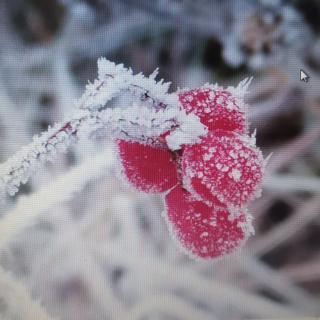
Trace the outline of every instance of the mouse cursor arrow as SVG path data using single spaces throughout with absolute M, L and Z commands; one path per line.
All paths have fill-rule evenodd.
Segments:
M 300 69 L 300 81 L 303 81 L 307 83 L 310 77 L 309 76 L 304 70 Z

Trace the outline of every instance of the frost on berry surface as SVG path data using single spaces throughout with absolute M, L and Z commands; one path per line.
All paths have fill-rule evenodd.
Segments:
M 117 143 L 120 161 L 122 166 L 122 172 L 130 183 L 137 189 L 144 192 L 163 192 L 168 190 L 178 183 L 178 178 L 176 165 L 174 155 L 170 150 L 160 146 L 154 146 L 137 142 L 118 139 Z
M 193 195 L 180 186 L 177 186 L 166 195 L 165 200 L 166 207 L 165 218 L 173 237 L 180 243 L 183 250 L 193 257 L 207 259 L 219 257 L 233 252 L 241 246 L 253 231 L 251 224 L 251 216 L 246 212 L 242 212 L 236 217 L 232 218 L 226 207 L 207 206 L 204 202 L 196 200 Z
M 188 114 L 192 112 L 198 116 L 203 124 L 207 126 L 210 131 L 219 129 L 241 133 L 246 133 L 246 106 L 242 98 L 232 94 L 231 90 L 223 89 L 217 86 L 209 85 L 190 90 L 184 90 L 178 93 L 180 102 Z
M 259 194 L 264 168 L 264 161 L 261 151 L 256 147 L 252 138 L 225 131 L 217 131 L 202 138 L 200 143 L 186 146 L 184 152 L 182 159 L 182 169 L 184 180 L 184 185 L 190 192 L 194 192 L 204 200 L 216 202 L 216 198 L 230 208 L 235 207 L 242 207 Z

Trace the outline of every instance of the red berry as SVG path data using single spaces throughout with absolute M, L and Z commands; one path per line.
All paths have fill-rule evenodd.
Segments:
M 123 168 L 123 172 L 131 184 L 137 189 L 144 192 L 163 192 L 168 190 L 177 184 L 178 182 L 177 170 L 173 153 L 167 149 L 153 146 L 132 141 L 117 140 L 118 150 L 120 156 L 120 160 Z
M 191 194 L 180 186 L 177 186 L 166 195 L 165 200 L 167 208 L 166 219 L 170 230 L 172 234 L 181 244 L 183 249 L 192 256 L 206 259 L 218 257 L 232 252 L 236 249 L 240 247 L 252 232 L 251 217 L 248 213 L 242 213 L 232 219 L 225 207 L 211 207 L 200 201 L 195 200 Z
M 231 132 L 221 131 L 217 131 L 214 133 L 210 133 L 201 139 L 199 143 L 185 147 L 181 162 L 184 185 L 190 192 L 195 192 L 204 200 L 216 202 L 216 198 L 230 208 L 237 207 L 242 207 L 259 192 L 263 174 L 263 159 L 261 151 L 252 144 L 249 137 L 244 137 Z
M 179 99 L 183 107 L 188 113 L 193 112 L 199 117 L 201 122 L 208 127 L 209 131 L 220 129 L 230 131 L 234 131 L 240 133 L 246 133 L 245 106 L 244 102 L 233 95 L 228 91 L 217 88 L 204 87 L 191 90 L 179 92 Z

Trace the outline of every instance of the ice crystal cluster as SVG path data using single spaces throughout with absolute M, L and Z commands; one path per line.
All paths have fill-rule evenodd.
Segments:
M 199 122 L 197 117 L 192 114 L 187 115 L 185 111 L 177 108 L 178 102 L 176 94 L 168 94 L 169 84 L 154 80 L 158 73 L 156 69 L 148 78 L 141 74 L 133 75 L 132 69 L 127 69 L 122 65 L 117 65 L 105 59 L 98 59 L 98 79 L 87 85 L 85 92 L 76 104 L 73 111 L 62 121 L 56 124 L 46 132 L 34 137 L 33 142 L 22 149 L 0 166 L 0 197 L 4 198 L 6 192 L 13 196 L 17 191 L 21 183 L 26 183 L 30 177 L 44 161 L 54 161 L 57 153 L 65 150 L 73 141 L 86 137 L 100 129 L 104 129 L 108 135 L 143 141 L 159 135 L 175 126 L 177 128 L 172 133 L 173 137 L 179 137 L 171 144 L 171 148 L 179 148 L 181 143 L 194 143 L 200 135 L 206 132 L 206 127 Z M 115 107 L 111 104 L 115 99 L 119 99 Z
M 205 259 L 219 257 L 232 252 L 241 246 L 253 231 L 251 224 L 252 219 L 247 209 L 247 203 L 259 195 L 264 169 L 264 161 L 260 150 L 256 147 L 254 135 L 249 137 L 247 119 L 247 106 L 243 99 L 250 80 L 243 80 L 237 88 L 225 88 L 207 84 L 200 88 L 179 90 L 175 93 L 168 93 L 169 83 L 154 80 L 159 72 L 155 70 L 148 78 L 141 74 L 134 75 L 131 69 L 127 69 L 122 65 L 117 65 L 105 59 L 99 59 L 98 64 L 98 79 L 87 85 L 85 92 L 76 104 L 72 113 L 61 122 L 56 124 L 46 132 L 33 138 L 33 142 L 17 153 L 0 167 L 0 191 L 3 197 L 6 192 L 12 195 L 16 193 L 21 183 L 26 183 L 35 170 L 45 161 L 54 161 L 56 154 L 61 151 L 65 151 L 71 143 L 89 137 L 98 130 L 115 139 L 124 178 L 139 191 L 150 193 L 159 193 L 163 195 L 166 209 L 164 216 L 172 235 L 178 242 L 181 248 L 191 256 Z

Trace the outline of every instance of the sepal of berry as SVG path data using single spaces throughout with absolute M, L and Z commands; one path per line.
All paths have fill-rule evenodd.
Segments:
M 187 113 L 193 112 L 199 117 L 201 122 L 208 127 L 209 131 L 218 130 L 218 129 L 237 132 L 243 134 L 247 132 L 246 115 L 246 105 L 243 100 L 235 96 L 229 91 L 218 87 L 210 86 L 204 86 L 204 87 L 188 90 L 180 91 L 178 94 L 180 102 Z
M 181 162 L 183 179 L 184 186 L 191 192 L 196 193 L 202 200 L 216 202 L 216 199 L 227 205 L 229 209 L 243 207 L 260 193 L 264 169 L 264 161 L 261 151 L 254 144 L 254 140 L 246 136 L 241 136 L 235 133 L 223 131 L 217 131 L 202 138 L 200 143 L 192 145 L 185 146 Z
M 165 192 L 177 184 L 178 180 L 177 170 L 175 160 L 175 155 L 169 150 L 160 146 L 156 147 L 152 145 L 144 144 L 139 142 L 122 140 L 117 140 L 117 144 L 120 161 L 122 165 L 122 172 L 128 181 L 137 189 L 144 192 L 149 193 Z
M 172 235 L 178 242 L 182 250 L 192 257 L 206 259 L 216 258 L 233 252 L 240 247 L 253 232 L 251 221 L 251 215 L 244 211 L 240 213 L 235 217 L 231 217 L 226 207 L 207 206 L 203 201 L 195 200 L 193 196 L 181 186 L 177 186 L 168 193 L 165 198 L 166 209 L 165 216 L 168 226 Z

